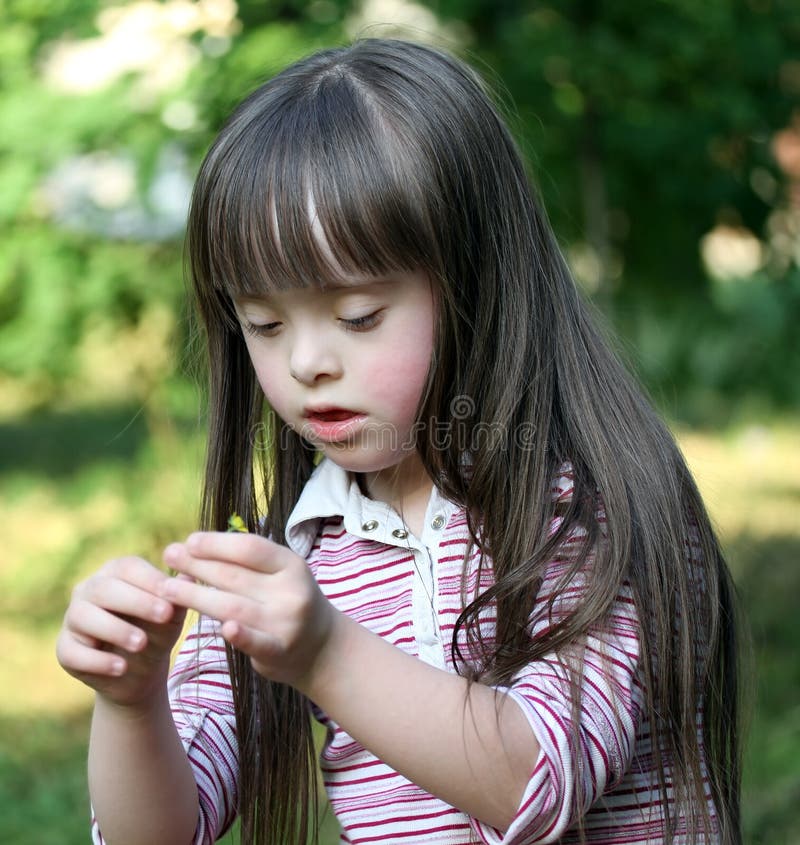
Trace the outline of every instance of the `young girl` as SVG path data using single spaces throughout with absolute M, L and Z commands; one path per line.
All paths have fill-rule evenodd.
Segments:
M 215 842 L 240 814 L 243 843 L 303 843 L 315 826 L 315 759 L 309 716 L 326 726 L 321 773 L 345 843 L 739 843 L 736 644 L 732 585 L 697 490 L 673 441 L 596 329 L 571 279 L 508 131 L 474 73 L 454 58 L 411 42 L 369 40 L 301 60 L 252 94 L 236 111 L 205 158 L 194 193 L 189 232 L 192 276 L 210 353 L 210 435 L 201 532 L 164 550 L 173 578 L 138 557 L 113 560 L 75 589 L 57 649 L 64 668 L 96 690 L 89 773 L 97 842 L 155 844 Z M 168 678 L 168 661 L 187 607 L 202 614 Z M 224 533 L 231 513 L 242 514 L 251 533 Z

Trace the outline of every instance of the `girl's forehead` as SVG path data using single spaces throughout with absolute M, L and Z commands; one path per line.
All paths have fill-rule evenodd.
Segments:
M 345 219 L 333 203 L 317 203 L 311 193 L 307 192 L 303 207 L 281 204 L 279 198 L 273 196 L 268 200 L 266 214 L 252 216 L 253 208 L 243 228 L 252 232 L 243 254 L 249 271 L 261 270 L 254 275 L 251 271 L 238 276 L 231 287 L 236 299 L 259 300 L 276 292 L 299 289 L 335 292 L 388 283 L 400 273 L 416 270 L 415 261 L 403 257 L 391 243 L 380 243 L 380 238 L 366 239 L 367 243 L 359 243 L 350 228 L 355 218 Z
M 261 295 L 292 288 L 326 289 L 353 284 L 382 274 L 410 270 L 423 265 L 432 270 L 432 257 L 439 255 L 421 191 L 412 178 L 402 178 L 378 136 L 386 134 L 373 126 L 371 143 L 366 144 L 369 126 L 363 121 L 359 147 L 354 151 L 355 139 L 340 155 L 326 147 L 324 155 L 312 156 L 306 145 L 288 144 L 285 137 L 275 138 L 275 144 L 251 143 L 233 139 L 211 163 L 219 170 L 203 183 L 208 193 L 200 195 L 212 224 L 204 232 L 216 284 L 232 295 Z
M 312 194 L 308 192 L 306 200 L 306 212 L 308 216 L 309 228 L 309 237 L 319 256 L 331 272 L 330 276 L 320 279 L 320 286 L 327 289 L 349 286 L 353 284 L 358 284 L 359 276 L 353 276 L 344 269 L 335 255 L 325 231 L 317 205 Z

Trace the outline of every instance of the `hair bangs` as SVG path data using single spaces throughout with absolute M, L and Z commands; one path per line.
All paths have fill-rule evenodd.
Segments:
M 436 273 L 433 257 L 438 253 L 425 209 L 425 191 L 414 176 L 425 168 L 413 166 L 405 143 L 390 128 L 358 83 L 344 74 L 330 72 L 294 96 L 283 96 L 279 103 L 245 103 L 253 112 L 248 122 L 233 119 L 227 141 L 212 159 L 208 193 L 205 199 L 206 241 L 213 286 L 231 296 L 256 296 L 288 288 L 332 285 L 356 276 L 369 277 L 422 268 Z

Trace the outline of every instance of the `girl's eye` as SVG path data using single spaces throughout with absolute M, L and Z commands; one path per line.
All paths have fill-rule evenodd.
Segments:
M 268 337 L 274 335 L 279 328 L 281 324 L 280 322 L 271 322 L 263 324 L 256 324 L 249 321 L 244 321 L 243 324 L 244 329 L 251 335 L 259 337 Z
M 364 316 L 353 318 L 341 318 L 341 322 L 346 330 L 351 331 L 366 331 L 375 327 L 382 321 L 382 311 L 380 310 Z

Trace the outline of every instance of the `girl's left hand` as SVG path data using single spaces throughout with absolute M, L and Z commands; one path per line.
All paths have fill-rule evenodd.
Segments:
M 194 578 L 195 582 L 175 578 L 164 581 L 161 595 L 171 603 L 195 610 L 220 622 L 222 636 L 233 646 L 250 656 L 254 669 L 265 677 L 301 688 L 307 686 L 316 664 L 329 639 L 338 613 L 321 592 L 305 560 L 286 547 L 254 534 L 203 532 L 190 535 L 186 542 L 172 544 L 164 550 L 164 562 L 179 572 Z

